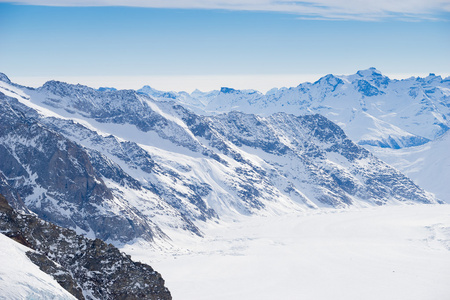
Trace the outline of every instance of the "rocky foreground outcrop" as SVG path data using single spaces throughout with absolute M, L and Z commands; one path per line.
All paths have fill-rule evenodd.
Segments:
M 164 285 L 164 281 L 161 276 L 149 266 L 141 263 L 132 261 L 130 256 L 120 252 L 117 248 L 98 239 L 92 240 L 76 234 L 73 230 L 65 229 L 44 221 L 32 215 L 16 212 L 8 203 L 4 196 L 0 194 L 0 232 L 20 243 L 32 249 L 26 254 L 42 271 L 53 276 L 60 285 L 79 299 L 157 299 L 161 300 L 172 299 L 169 291 Z

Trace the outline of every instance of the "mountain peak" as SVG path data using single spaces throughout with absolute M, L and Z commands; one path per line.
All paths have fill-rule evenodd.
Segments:
M 65 87 L 72 85 L 68 83 L 56 80 L 51 80 L 46 82 L 45 82 L 42 87 L 43 88 L 47 88 L 62 86 L 67 86 Z
M 332 74 L 328 74 L 320 78 L 315 82 L 314 83 L 314 84 L 330 80 L 330 79 L 337 78 Z
M 430 81 L 436 80 L 441 81 L 442 79 L 442 77 L 440 75 L 436 76 L 435 73 L 429 73 L 429 75 L 425 78 L 424 79 L 428 82 L 432 82 Z
M 112 87 L 101 87 L 97 90 L 101 92 L 106 91 L 117 91 L 117 89 Z
M 355 73 L 361 77 L 365 77 L 382 76 L 382 73 L 380 71 L 373 67 L 371 67 L 369 68 L 364 70 L 360 70 Z
M 331 88 L 331 91 L 335 91 L 337 87 L 341 84 L 343 84 L 343 80 L 337 77 L 332 74 L 329 74 L 325 76 L 314 82 L 314 85 L 327 86 L 327 88 Z
M 3 73 L 0 72 L 0 81 L 6 82 L 7 83 L 11 83 L 11 82 L 7 75 Z
M 139 90 L 149 90 L 154 91 L 156 90 L 149 85 L 145 85 Z
M 380 71 L 373 67 L 364 70 L 360 70 L 354 75 L 348 76 L 348 78 L 352 81 L 356 80 L 358 82 L 361 80 L 369 82 L 369 83 L 374 85 L 379 88 L 385 88 L 390 82 L 390 81 L 389 77 L 383 75 Z
M 226 93 L 230 94 L 231 93 L 235 93 L 236 91 L 235 89 L 226 87 L 221 87 L 220 91 L 221 93 L 225 93 L 226 95 Z

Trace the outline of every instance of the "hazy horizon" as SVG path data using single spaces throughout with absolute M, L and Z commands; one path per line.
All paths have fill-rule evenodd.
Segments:
M 227 85 L 237 88 L 265 90 L 275 87 L 296 85 L 305 81 L 313 81 L 327 74 L 353 74 L 358 70 L 375 67 L 385 75 L 424 76 L 429 73 L 448 75 L 450 68 L 448 53 L 450 46 L 450 7 L 441 1 L 423 1 L 371 2 L 356 0 L 350 3 L 343 1 L 315 0 L 308 2 L 286 1 L 282 2 L 253 0 L 223 3 L 215 1 L 123 1 L 119 0 L 97 1 L 60 1 L 44 0 L 15 2 L 0 0 L 0 70 L 21 84 L 39 85 L 49 78 L 97 86 L 112 85 L 119 88 L 138 88 L 145 84 L 164 90 L 211 90 Z

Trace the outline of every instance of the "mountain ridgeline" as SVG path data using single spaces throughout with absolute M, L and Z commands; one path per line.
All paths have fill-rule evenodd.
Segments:
M 265 94 L 252 90 L 238 90 L 227 88 L 205 93 L 198 91 L 191 93 L 161 92 L 146 86 L 138 91 L 161 101 L 176 101 L 203 115 L 213 115 L 234 110 L 268 116 L 276 112 L 285 112 L 299 115 L 319 113 L 342 127 L 350 138 L 359 144 L 395 149 L 420 145 L 443 135 L 450 127 L 450 77 L 444 79 L 432 73 L 424 78 L 416 77 L 400 80 L 392 80 L 374 68 L 362 70 L 353 75 L 343 76 L 327 75 L 312 83 L 303 83 L 293 88 L 274 88 Z
M 314 110 L 312 114 L 289 114 L 285 112 L 258 115 L 234 111 L 211 115 L 195 113 L 198 109 L 178 99 L 180 94 L 155 99 L 143 93 L 130 90 L 94 89 L 84 86 L 51 81 L 36 89 L 21 86 L 4 79 L 0 82 L 0 152 L 3 159 L 0 163 L 0 188 L 14 207 L 20 210 L 29 210 L 45 220 L 75 230 L 92 238 L 96 237 L 114 243 L 129 243 L 139 239 L 150 241 L 170 239 L 170 233 L 175 230 L 202 236 L 198 222 L 212 222 L 241 215 L 269 215 L 309 209 L 359 207 L 397 203 L 440 203 L 435 197 L 422 189 L 401 173 L 378 159 L 368 151 L 349 139 L 342 128 Z M 376 85 L 380 96 L 391 82 L 380 75 L 371 81 L 363 75 L 367 84 L 359 82 L 364 98 L 375 96 L 376 92 L 369 86 Z M 345 80 L 328 76 L 314 84 L 324 96 L 339 90 L 341 85 L 347 84 Z M 296 96 L 300 87 L 295 92 L 289 90 L 271 91 L 262 99 L 246 100 L 249 105 L 270 107 L 267 95 L 288 93 L 300 103 L 302 98 Z M 223 95 L 236 95 L 236 90 L 226 89 L 207 97 L 211 106 Z M 432 137 L 411 134 L 410 138 L 421 143 Z M 326 103 L 328 95 L 319 100 L 312 98 L 313 103 Z M 261 94 L 245 92 L 255 98 Z M 312 104 L 301 104 L 307 107 L 316 107 Z M 445 122 L 438 126 L 445 130 Z M 355 119 L 362 115 L 355 112 Z

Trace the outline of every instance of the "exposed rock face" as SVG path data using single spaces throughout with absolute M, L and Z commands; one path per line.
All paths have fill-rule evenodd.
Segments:
M 104 240 L 125 241 L 138 237 L 142 237 L 151 241 L 155 233 L 160 234 L 157 227 L 134 211 L 124 203 L 120 208 L 115 205 L 116 199 L 92 165 L 88 153 L 81 147 L 54 131 L 47 128 L 37 120 L 26 116 L 13 105 L 20 106 L 14 99 L 10 99 L 12 103 L 7 101 L 8 97 L 0 93 L 0 114 L 2 118 L 0 125 L 0 163 L 2 190 L 10 190 L 8 199 L 18 208 L 24 205 L 45 220 L 70 228 L 78 228 L 87 233 L 91 232 L 96 236 Z
M 34 250 L 27 253 L 30 259 L 44 272 L 53 276 L 62 287 L 79 299 L 158 299 L 162 300 L 171 299 L 170 293 L 164 285 L 164 281 L 160 274 L 147 265 L 132 261 L 130 257 L 120 252 L 117 248 L 98 239 L 92 240 L 82 237 L 71 230 L 62 228 L 39 219 L 32 215 L 19 213 L 13 210 L 4 197 L 0 194 L 0 232 Z
M 209 141 L 210 145 L 239 161 L 251 166 L 256 173 L 271 179 L 267 171 L 259 169 L 253 165 L 251 161 L 244 159 L 236 149 L 230 146 L 229 141 L 238 148 L 249 147 L 260 150 L 271 155 L 265 156 L 265 160 L 273 166 L 280 165 L 283 157 L 289 157 L 290 163 L 284 162 L 285 167 L 279 169 L 284 171 L 284 180 L 290 183 L 290 188 L 302 191 L 316 189 L 315 196 L 319 201 L 335 207 L 351 204 L 358 198 L 372 201 L 378 204 L 384 204 L 390 199 L 395 199 L 401 201 L 415 201 L 425 203 L 433 203 L 433 199 L 404 175 L 379 160 L 368 151 L 352 142 L 345 134 L 341 128 L 321 115 L 314 115 L 296 116 L 283 113 L 274 114 L 269 117 L 262 117 L 236 112 L 232 112 L 227 114 L 206 118 L 202 124 L 202 130 L 194 132 Z M 300 180 L 296 176 L 303 176 Z M 310 194 L 309 198 L 315 197 Z

